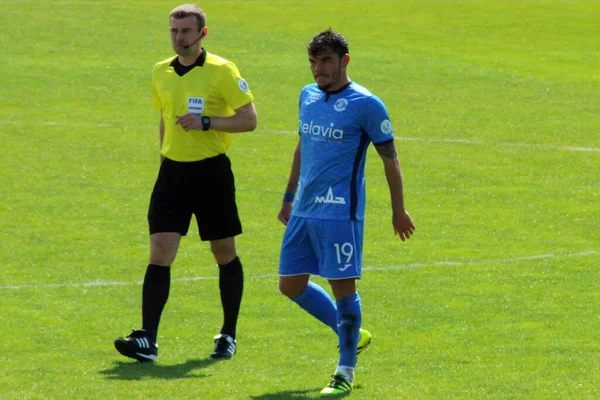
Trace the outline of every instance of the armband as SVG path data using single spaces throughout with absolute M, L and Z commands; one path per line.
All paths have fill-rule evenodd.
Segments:
M 294 202 L 295 194 L 296 193 L 288 192 L 284 193 L 283 202 L 292 203 Z

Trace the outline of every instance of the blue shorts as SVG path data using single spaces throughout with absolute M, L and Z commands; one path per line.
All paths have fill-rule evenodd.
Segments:
M 331 280 L 354 278 L 360 279 L 362 266 L 363 229 L 364 223 L 360 221 L 323 220 L 292 216 L 286 228 L 281 248 L 279 272 L 279 276 L 290 276 L 306 274 L 317 275 Z

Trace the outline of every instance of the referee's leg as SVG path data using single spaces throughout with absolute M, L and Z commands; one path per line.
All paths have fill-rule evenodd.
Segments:
M 229 237 L 224 239 L 212 240 L 210 242 L 211 251 L 219 267 L 219 285 L 221 301 L 223 310 L 224 320 L 220 333 L 216 338 L 216 345 L 215 349 L 211 355 L 212 358 L 221 358 L 225 359 L 230 358 L 235 354 L 237 344 L 235 340 L 238 317 L 242 298 L 244 280 L 242 263 L 237 255 L 235 237 Z
M 150 255 L 149 264 L 144 279 L 142 298 L 142 327 L 153 341 L 157 341 L 158 329 L 162 313 L 169 297 L 171 276 L 171 265 L 175 258 L 180 242 L 181 234 L 176 232 L 158 232 L 150 235 Z

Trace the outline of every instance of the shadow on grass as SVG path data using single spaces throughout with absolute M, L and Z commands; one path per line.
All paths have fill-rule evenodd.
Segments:
M 320 392 L 323 388 L 314 388 L 316 389 L 299 390 L 281 391 L 283 392 L 270 393 L 257 396 L 250 396 L 250 399 L 255 400 L 313 400 L 320 397 Z M 329 399 L 344 398 L 350 395 L 330 395 L 326 397 Z M 359 384 L 354 386 L 354 391 L 362 388 L 363 387 Z
M 315 395 L 319 393 L 322 388 L 314 388 L 316 389 L 300 390 L 294 390 L 265 394 L 257 396 L 250 396 L 250 399 L 255 400 L 310 400 L 315 399 Z M 307 395 L 312 394 L 312 397 Z
M 188 360 L 184 363 L 175 365 L 162 365 L 154 363 L 124 362 L 115 362 L 114 368 L 99 371 L 100 374 L 105 375 L 105 379 L 120 380 L 140 380 L 146 378 L 152 378 L 170 380 L 176 379 L 197 378 L 203 378 L 209 376 L 205 374 L 197 375 L 192 373 L 193 371 L 205 368 L 218 361 L 210 358 L 195 360 Z

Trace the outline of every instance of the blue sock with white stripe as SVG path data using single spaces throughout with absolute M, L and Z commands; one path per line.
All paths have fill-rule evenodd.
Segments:
M 303 309 L 323 323 L 327 325 L 337 334 L 337 310 L 333 301 L 327 292 L 320 286 L 310 281 L 309 281 L 304 291 L 296 297 L 291 299 Z
M 354 295 L 336 301 L 338 311 L 337 315 L 338 321 L 337 320 L 338 329 L 340 352 L 340 359 L 339 366 L 354 367 L 356 363 L 357 346 L 360 338 L 360 329 L 362 322 L 362 313 L 360 296 L 356 292 Z

